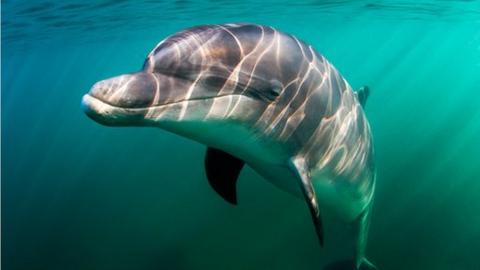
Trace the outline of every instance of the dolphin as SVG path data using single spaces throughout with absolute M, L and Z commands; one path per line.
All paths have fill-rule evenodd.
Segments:
M 237 204 L 236 181 L 245 163 L 279 188 L 303 199 L 307 203 L 322 250 L 322 269 L 330 270 L 376 269 L 364 256 L 370 213 L 374 191 L 375 174 L 371 131 L 363 109 L 369 91 L 366 86 L 356 93 L 333 65 L 313 48 L 297 38 L 268 26 L 249 24 L 200 25 L 177 33 L 161 41 L 148 55 L 141 70 L 95 83 L 88 94 L 84 95 L 82 105 L 86 114 L 98 123 L 109 126 L 148 126 L 157 127 L 194 140 L 207 146 L 204 164 L 208 181 L 214 190 L 229 203 Z

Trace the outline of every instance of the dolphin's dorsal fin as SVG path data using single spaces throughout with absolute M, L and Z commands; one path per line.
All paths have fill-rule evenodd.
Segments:
M 318 205 L 318 201 L 313 187 L 311 181 L 309 174 L 307 170 L 304 158 L 300 157 L 293 157 L 290 161 L 290 166 L 291 168 L 298 178 L 298 181 L 306 202 L 307 202 L 316 231 L 321 246 L 323 247 L 324 243 L 324 235 L 322 222 Z
M 223 151 L 209 147 L 207 150 L 205 158 L 205 168 L 207 177 L 210 184 L 215 191 L 228 202 L 237 205 L 236 186 L 236 182 L 241 170 L 244 165 L 244 161 L 233 156 Z
M 359 102 L 362 106 L 363 107 L 365 107 L 366 101 L 370 93 L 370 90 L 368 86 L 361 86 L 356 92 L 355 90 L 355 95 L 356 95 Z

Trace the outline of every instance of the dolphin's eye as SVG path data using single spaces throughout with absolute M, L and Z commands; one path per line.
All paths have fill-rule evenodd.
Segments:
M 269 88 L 269 89 L 265 91 L 265 96 L 267 96 L 269 100 L 273 101 L 274 100 L 279 96 L 280 92 L 280 88 Z
M 280 95 L 281 89 L 280 87 L 274 87 L 268 90 L 271 92 L 270 94 L 275 97 L 278 97 Z
M 283 88 L 282 84 L 276 80 L 273 80 L 269 82 L 263 81 L 257 81 L 255 86 L 251 87 L 249 87 L 246 91 L 248 95 L 262 100 L 266 102 L 273 102 L 280 95 Z

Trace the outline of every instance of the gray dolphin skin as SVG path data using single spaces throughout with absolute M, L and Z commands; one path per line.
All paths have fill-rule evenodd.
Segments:
M 227 201 L 236 205 L 236 181 L 245 163 L 274 185 L 306 201 L 320 242 L 319 254 L 323 270 L 376 269 L 365 257 L 365 250 L 370 212 L 374 190 L 375 174 L 371 131 L 362 107 L 369 93 L 367 86 L 356 92 L 330 63 L 310 46 L 291 35 L 278 31 L 272 27 L 250 24 L 201 25 L 179 32 L 161 41 L 148 56 L 141 71 L 97 82 L 82 100 L 83 109 L 90 118 L 102 124 L 110 126 L 153 126 L 181 135 L 206 145 L 205 167 L 208 180 L 213 189 Z

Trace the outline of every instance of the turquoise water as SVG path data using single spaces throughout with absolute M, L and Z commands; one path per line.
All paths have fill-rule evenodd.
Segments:
M 238 185 L 238 207 L 231 207 L 210 189 L 203 170 L 204 146 L 161 130 L 149 128 L 106 128 L 88 119 L 79 107 L 81 98 L 97 80 L 140 69 L 147 54 L 161 39 L 186 27 L 205 23 L 250 22 L 270 25 L 299 37 L 312 45 L 335 65 L 355 89 L 366 84 L 373 90 L 365 108 L 373 131 L 376 150 L 377 188 L 366 255 L 382 270 L 411 269 L 480 269 L 480 180 L 480 1 L 169 1 L 158 3 L 154 1 L 2 1 L 1 107 L 2 134 L 2 268 L 10 269 L 318 269 L 320 248 L 306 207 L 303 202 L 277 189 L 248 168 L 242 172 Z

